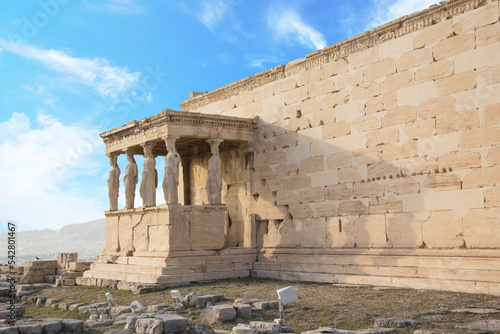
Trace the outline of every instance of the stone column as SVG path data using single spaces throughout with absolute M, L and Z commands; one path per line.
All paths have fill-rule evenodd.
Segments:
M 187 157 L 186 157 L 181 158 L 181 159 L 183 175 L 183 187 L 184 201 L 184 205 L 191 205 L 191 195 L 190 174 L 190 168 L 191 158 Z
M 208 162 L 208 172 L 206 184 L 206 189 L 208 201 L 210 205 L 222 204 L 221 203 L 222 179 L 221 162 L 219 154 L 219 146 L 223 139 L 208 139 L 207 141 L 210 145 L 212 155 Z
M 165 200 L 167 204 L 178 204 L 178 197 L 179 175 L 179 171 L 180 157 L 175 148 L 176 137 L 166 137 L 162 139 L 166 142 L 166 145 L 168 152 L 165 159 L 165 165 L 163 182 L 162 184 L 164 195 Z
M 126 203 L 126 209 L 134 209 L 134 204 L 135 198 L 136 186 L 138 182 L 138 167 L 135 160 L 132 149 L 126 149 L 125 152 L 127 156 L 128 163 L 126 167 L 124 178 L 125 191 Z
M 156 206 L 156 189 L 158 182 L 158 177 L 157 172 L 155 167 L 156 163 L 155 158 L 152 153 L 152 149 L 154 145 L 154 143 L 147 142 L 142 145 L 144 152 L 144 156 L 146 159 L 143 164 L 143 169 L 142 178 L 140 186 L 140 195 L 143 201 L 143 207 L 152 207 Z
M 108 192 L 110 203 L 110 211 L 118 210 L 119 183 L 120 170 L 117 162 L 117 158 L 120 153 L 110 153 L 108 156 L 110 161 L 111 169 L 108 176 Z

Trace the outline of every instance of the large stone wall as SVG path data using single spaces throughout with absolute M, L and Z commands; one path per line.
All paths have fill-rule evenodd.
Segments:
M 494 1 L 452 0 L 440 5 L 395 21 L 282 66 L 261 73 L 181 103 L 183 110 L 242 117 L 258 116 L 254 156 L 234 153 L 226 153 L 224 191 L 231 224 L 227 227 L 227 246 L 243 246 L 246 216 L 255 218 L 260 257 L 253 270 L 254 276 L 336 282 L 437 288 L 451 290 L 499 294 L 500 228 L 500 44 L 499 3 Z M 193 175 L 193 199 L 202 203 L 203 180 Z M 192 163 L 203 168 L 207 159 L 200 158 Z

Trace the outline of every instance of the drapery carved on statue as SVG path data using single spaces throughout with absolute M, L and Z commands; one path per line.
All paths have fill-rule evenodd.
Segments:
M 219 146 L 222 140 L 218 139 L 210 139 L 206 141 L 210 144 L 210 147 L 212 155 L 208 162 L 208 172 L 206 184 L 206 189 L 208 201 L 210 205 L 221 204 L 222 179 L 221 164 L 221 160 L 219 154 Z
M 163 182 L 162 184 L 165 200 L 167 204 L 177 204 L 178 202 L 179 171 L 180 157 L 175 148 L 175 144 L 176 138 L 164 138 L 168 152 L 165 159 L 165 165 Z
M 131 150 L 126 150 L 127 159 L 129 162 L 126 167 L 125 171 L 124 180 L 125 189 L 126 207 L 128 209 L 133 209 L 134 207 L 135 194 L 136 190 L 136 186 L 138 182 L 138 167 L 136 163 L 135 159 Z
M 155 159 L 152 153 L 152 143 L 145 143 L 141 145 L 144 151 L 144 155 L 146 159 L 143 164 L 143 170 L 141 183 L 140 188 L 140 195 L 143 201 L 143 207 L 149 207 L 156 206 L 156 189 L 158 182 L 158 177 L 157 172 L 155 167 L 156 163 Z
M 117 161 L 118 154 L 113 154 L 113 153 L 109 155 L 111 170 L 109 171 L 108 180 L 108 191 L 110 203 L 110 210 L 118 210 L 119 183 L 120 170 Z

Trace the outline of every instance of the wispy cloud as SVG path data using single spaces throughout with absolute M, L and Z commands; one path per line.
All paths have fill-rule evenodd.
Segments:
M 102 96 L 115 98 L 124 93 L 134 88 L 139 82 L 140 72 L 130 72 L 127 67 L 115 67 L 110 65 L 107 60 L 100 58 L 89 59 L 72 57 L 67 53 L 56 50 L 46 50 L 30 46 L 25 44 L 13 43 L 0 39 L 0 46 L 6 50 L 28 59 L 39 61 L 49 68 L 60 73 L 66 77 L 92 87 Z
M 197 18 L 210 30 L 213 31 L 217 25 L 223 21 L 225 17 L 231 14 L 233 9 L 229 1 L 225 0 L 203 0 L 201 3 L 201 11 L 196 13 Z
M 248 68 L 252 68 L 261 69 L 269 68 L 270 67 L 264 64 L 268 63 L 272 63 L 276 64 L 279 60 L 278 56 L 272 55 L 271 56 L 265 55 L 250 55 L 246 57 L 246 65 Z
M 275 38 L 279 40 L 286 40 L 290 42 L 297 42 L 307 48 L 316 50 L 321 49 L 327 46 L 326 40 L 322 34 L 306 23 L 304 21 L 301 17 L 295 10 L 289 9 L 275 8 L 271 7 L 269 10 L 267 24 L 270 29 L 273 33 Z
M 8 159 L 0 159 L 0 181 L 3 190 L 0 194 L 0 201 L 6 210 L 0 211 L 1 220 L 6 221 L 15 217 L 21 229 L 58 228 L 64 225 L 102 217 L 102 204 L 96 199 L 95 188 L 87 179 L 105 167 L 98 164 L 103 145 L 98 135 L 98 129 L 76 124 L 64 124 L 44 110 L 39 110 L 34 125 L 26 114 L 13 112 L 9 121 L 0 123 L 0 154 Z
M 106 0 L 108 1 L 90 2 L 86 2 L 88 8 L 92 10 L 102 10 L 110 12 L 117 14 L 130 15 L 137 15 L 144 14 L 148 11 L 142 6 L 137 4 L 135 0 Z
M 438 0 L 379 0 L 375 2 L 374 11 L 371 19 L 366 26 L 365 29 L 368 30 L 399 18 L 406 15 L 425 9 L 432 5 L 441 2 Z

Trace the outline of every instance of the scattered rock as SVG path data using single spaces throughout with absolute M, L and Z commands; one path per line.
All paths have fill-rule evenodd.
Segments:
M 86 324 L 88 328 L 96 328 L 112 326 L 113 325 L 113 321 L 109 320 L 105 320 L 107 321 L 87 321 Z
M 188 329 L 188 334 L 215 334 L 215 331 L 209 326 L 204 324 L 200 324 L 192 322 L 189 322 Z
M 42 333 L 45 334 L 55 334 L 62 330 L 62 325 L 61 320 L 57 319 L 46 319 L 42 321 L 42 327 L 43 325 Z
M 142 318 L 142 316 L 134 314 L 130 314 L 132 315 L 126 316 L 125 320 L 127 321 L 125 326 L 124 329 L 129 333 L 133 333 L 135 330 L 135 324 L 137 320 L 137 319 Z
M 457 328 L 469 329 L 478 330 L 486 330 L 490 332 L 500 332 L 500 320 L 481 320 L 479 321 L 473 322 L 465 325 L 457 326 Z
M 232 333 L 235 334 L 255 334 L 257 333 L 257 329 L 254 327 L 249 325 L 243 324 L 239 324 L 235 327 L 233 327 Z
M 252 303 L 252 306 L 256 309 L 268 309 L 269 307 L 269 302 L 264 301 L 262 302 L 258 302 Z
M 8 304 L 1 304 L 0 307 L 0 319 L 8 319 L 9 317 L 12 313 L 10 312 L 14 312 L 17 318 L 24 316 L 26 310 L 26 306 L 21 304 L 11 304 L 10 303 Z M 13 305 L 13 309 L 12 306 L 12 305 Z
M 103 334 L 127 334 L 127 331 L 123 329 L 115 329 L 107 331 Z
M 14 326 L 12 327 L 1 327 L 0 330 L 0 334 L 18 334 L 18 330 L 16 326 L 15 328 Z
M 80 309 L 78 308 L 85 305 L 82 303 L 78 303 L 76 304 L 71 304 L 68 308 L 69 311 L 74 311 Z
M 166 289 L 166 287 L 161 285 L 153 284 L 146 284 L 148 285 L 140 284 L 131 284 L 129 287 L 133 294 L 139 295 L 157 291 L 162 291 Z
M 137 334 L 160 334 L 164 332 L 163 325 L 163 321 L 159 320 L 160 319 L 146 318 L 140 318 L 136 320 L 135 325 L 135 330 Z
M 150 311 L 157 311 L 165 309 L 167 307 L 167 303 L 160 303 L 162 304 L 154 305 L 148 305 L 147 310 Z
M 133 313 L 139 313 L 147 311 L 147 305 L 139 301 L 136 300 L 131 303 L 130 308 L 131 308 Z
M 62 327 L 64 332 L 69 333 L 79 333 L 83 332 L 84 326 L 84 322 L 80 320 L 72 319 L 61 319 Z
M 235 308 L 230 305 L 218 305 L 214 306 L 210 306 L 202 310 L 200 317 L 202 322 L 206 324 L 211 324 L 221 322 L 230 321 L 236 318 L 237 314 Z
M 420 322 L 412 319 L 407 319 L 394 317 L 392 318 L 386 318 L 376 319 L 375 322 L 374 327 L 377 328 L 386 328 L 397 327 L 401 328 L 406 327 L 415 326 L 420 324 Z
M 41 334 L 43 329 L 43 325 L 40 323 L 36 324 L 32 324 L 20 325 L 17 326 L 19 334 Z
M 185 331 L 189 324 L 189 320 L 187 318 L 174 314 L 160 314 L 162 315 L 157 315 L 154 317 L 163 321 L 163 328 L 166 333 L 183 332 Z
M 59 309 L 67 311 L 69 308 L 73 303 L 59 303 L 58 306 Z
M 248 325 L 255 327 L 257 331 L 257 333 L 262 334 L 276 334 L 280 332 L 280 325 L 276 323 L 271 323 L 259 321 L 252 321 L 248 323 L 250 324 Z
M 126 313 L 130 313 L 132 311 L 131 307 L 127 306 L 116 306 L 111 308 L 111 314 L 114 315 L 118 315 Z
M 56 304 L 61 300 L 56 299 L 48 298 L 45 303 L 45 307 L 49 307 L 54 304 Z
M 468 313 L 479 314 L 483 314 L 500 313 L 500 310 L 492 309 L 474 308 L 464 308 L 462 309 L 455 309 L 451 311 L 454 313 Z
M 237 313 L 237 316 L 244 319 L 248 319 L 251 318 L 252 310 L 252 306 L 248 304 L 235 304 L 232 306 L 236 309 Z

